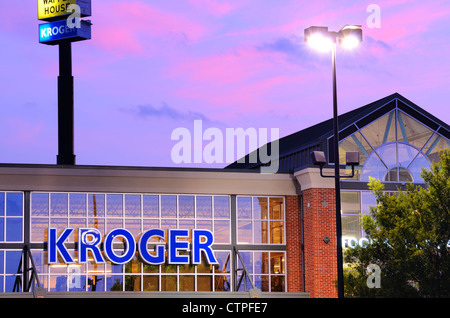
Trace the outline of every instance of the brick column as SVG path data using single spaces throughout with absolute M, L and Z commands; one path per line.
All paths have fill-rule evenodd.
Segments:
M 333 298 L 337 297 L 337 290 L 336 286 L 337 278 L 336 235 L 335 212 L 335 193 L 334 189 L 326 188 L 311 188 L 303 191 L 303 201 L 305 252 L 305 284 L 306 292 L 310 292 L 310 298 Z M 326 236 L 331 240 L 327 243 L 323 242 Z

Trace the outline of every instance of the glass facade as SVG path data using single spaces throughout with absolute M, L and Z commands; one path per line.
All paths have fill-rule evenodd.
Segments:
M 218 261 L 218 265 L 210 265 L 204 260 L 201 265 L 172 265 L 168 264 L 152 265 L 141 262 L 137 254 L 132 261 L 124 265 L 117 265 L 107 262 L 103 264 L 96 264 L 90 261 L 86 264 L 77 263 L 68 265 L 62 264 L 46 265 L 47 256 L 45 251 L 39 250 L 31 251 L 39 273 L 40 282 L 46 290 L 60 292 L 81 291 L 94 292 L 137 291 L 230 291 L 231 282 L 229 261 L 230 251 L 215 251 L 215 255 Z M 76 252 L 72 251 L 72 255 L 76 260 Z
M 340 163 L 345 164 L 345 152 L 360 152 L 360 165 L 354 180 L 369 181 L 369 176 L 385 182 L 407 182 L 424 183 L 420 175 L 422 167 L 428 168 L 433 160 L 438 160 L 438 150 L 450 148 L 450 141 L 435 131 L 398 109 L 395 109 L 364 127 L 359 127 L 357 131 L 340 142 Z
M 439 160 L 438 151 L 450 148 L 450 141 L 439 133 L 419 121 L 398 108 L 394 109 L 363 127 L 358 127 L 357 131 L 340 142 L 340 163 L 345 165 L 345 152 L 350 151 L 356 151 L 360 153 L 360 165 L 353 180 L 343 182 L 361 181 L 368 182 L 370 176 L 383 182 L 409 182 L 420 183 L 424 182 L 421 176 L 422 168 L 430 168 L 431 162 Z M 343 247 L 353 247 L 364 242 L 365 235 L 360 224 L 361 214 L 368 214 L 371 206 L 376 206 L 375 198 L 370 191 L 341 191 L 341 197 L 342 231 Z
M 241 250 L 239 243 L 246 247 L 241 252 L 249 278 L 263 291 L 280 292 L 286 291 L 285 280 L 284 197 L 254 197 L 218 195 L 97 193 L 41 192 L 0 192 L 0 217 L 2 228 L 2 239 L 11 248 L 0 249 L 0 292 L 9 292 L 22 290 L 22 261 L 23 250 L 16 247 L 28 242 L 41 285 L 47 290 L 53 292 L 107 292 L 122 291 L 224 292 L 249 290 L 252 285 L 244 283 L 238 284 L 239 276 L 243 275 L 242 264 L 234 251 Z M 214 235 L 213 251 L 219 264 L 209 264 L 203 254 L 201 264 L 176 265 L 165 263 L 158 265 L 150 265 L 142 261 L 137 253 L 129 263 L 118 265 L 109 262 L 95 263 L 92 253 L 88 251 L 88 263 L 80 263 L 78 259 L 78 228 L 96 228 L 103 236 L 113 229 L 124 228 L 131 232 L 137 241 L 139 234 L 149 229 L 209 229 Z M 48 264 L 46 247 L 48 228 L 56 228 L 59 236 L 66 227 L 75 229 L 64 244 L 75 263 L 65 264 L 61 259 L 55 264 Z M 124 244 L 117 237 L 114 242 L 114 254 L 121 255 L 124 251 Z M 168 243 L 155 237 L 149 240 L 148 248 L 151 254 L 156 245 Z M 29 222 L 29 233 L 24 233 L 25 222 Z M 190 243 L 191 237 L 179 238 Z M 191 254 L 189 249 L 178 254 Z M 236 229 L 232 229 L 232 224 L 236 224 Z
M 135 237 L 149 229 L 156 228 L 165 230 L 170 229 L 193 229 L 198 228 L 210 230 L 214 235 L 216 244 L 230 244 L 230 202 L 228 196 L 163 195 L 123 194 L 63 193 L 31 193 L 31 243 L 46 242 L 47 228 L 56 228 L 60 231 L 69 227 L 77 229 L 82 227 L 97 228 L 103 236 L 114 228 L 127 228 Z M 76 234 L 68 239 L 73 242 L 79 241 Z

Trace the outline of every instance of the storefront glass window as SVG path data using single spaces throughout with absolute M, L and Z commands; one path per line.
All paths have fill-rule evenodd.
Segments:
M 15 242 L 23 242 L 23 193 L 17 192 L 0 192 L 0 242 L 12 243 Z
M 242 277 L 242 282 L 238 289 L 241 291 L 247 287 L 247 291 L 251 287 L 251 283 L 249 279 L 251 279 L 255 286 L 265 292 L 285 292 L 285 252 L 244 251 L 240 252 L 240 253 L 248 273 L 250 277 L 246 277 L 246 282 Z M 241 279 L 241 276 L 245 274 L 242 271 L 239 275 L 238 279 Z
M 343 247 L 347 248 L 356 246 L 362 242 L 361 240 L 366 237 L 361 225 L 361 215 L 370 214 L 371 208 L 376 206 L 376 199 L 372 192 L 368 191 L 341 191 L 341 204 L 342 226 L 342 239 Z
M 358 241 L 361 237 L 361 227 L 360 223 L 361 207 L 361 195 L 360 191 L 341 191 L 341 202 L 342 224 L 342 234 L 343 246 L 347 247 L 351 244 Z
M 51 291 L 65 292 L 70 291 L 112 292 L 117 291 L 230 291 L 231 282 L 230 269 L 230 251 L 216 251 L 215 256 L 220 264 L 210 266 L 203 257 L 202 264 L 196 266 L 182 265 L 150 265 L 140 262 L 137 255 L 134 259 L 125 265 L 97 264 L 90 262 L 86 264 L 72 264 L 68 265 L 58 264 L 50 266 L 46 265 L 46 251 L 33 250 L 33 256 L 41 284 Z M 6 274 L 2 267 L 4 263 L 0 264 L 0 276 L 5 282 L 4 277 L 9 277 L 6 281 L 8 281 L 7 290 L 12 290 L 11 282 L 17 277 L 21 278 L 20 274 L 16 276 L 18 264 L 21 255 L 21 251 L 8 251 L 9 257 L 8 270 Z M 3 258 L 5 251 L 0 251 L 0 262 Z
M 238 244 L 284 244 L 284 199 L 276 197 L 237 197 L 237 222 Z
M 0 292 L 6 292 L 21 291 L 22 281 L 21 271 L 22 269 L 21 264 L 22 258 L 22 251 L 18 250 L 0 250 Z
M 215 236 L 215 244 L 230 244 L 230 202 L 228 196 L 193 196 L 122 194 L 43 193 L 32 193 L 31 200 L 31 241 L 37 243 L 46 241 L 47 227 L 56 227 L 61 231 L 69 226 L 75 229 L 82 227 L 92 227 L 100 230 L 103 235 L 115 228 L 124 227 L 136 235 L 148 229 L 153 228 L 169 229 L 174 228 L 199 228 L 211 230 Z M 19 220 L 9 221 L 10 226 L 16 228 L 21 224 Z M 22 231 L 11 232 L 12 238 L 16 238 Z M 77 241 L 77 237 L 69 239 L 73 242 Z M 4 222 L 4 218 L 0 217 L 0 221 Z
M 216 291 L 229 291 L 234 290 L 232 278 L 232 264 L 239 261 L 231 250 L 231 224 L 234 217 L 238 227 L 236 233 L 236 242 L 246 244 L 247 251 L 242 253 L 249 270 L 251 280 L 264 291 L 275 292 L 285 291 L 285 263 L 284 238 L 285 232 L 284 197 L 254 196 L 236 196 L 236 215 L 232 216 L 230 195 L 180 195 L 84 193 L 30 192 L 30 241 L 34 244 L 47 243 L 48 227 L 56 228 L 58 236 L 68 227 L 75 229 L 64 243 L 75 263 L 67 264 L 60 258 L 58 263 L 49 265 L 47 261 L 47 251 L 40 249 L 31 250 L 40 282 L 45 289 L 56 292 L 173 291 L 179 292 Z M 138 258 L 138 252 L 131 261 L 122 265 L 111 264 L 105 257 L 106 263 L 94 263 L 93 254 L 89 251 L 87 263 L 80 263 L 77 250 L 78 228 L 91 227 L 99 230 L 102 236 L 114 229 L 125 227 L 136 238 L 146 229 L 208 229 L 214 233 L 214 244 L 223 246 L 213 250 L 219 264 L 210 265 L 203 253 L 201 265 L 177 265 L 165 263 L 158 265 L 148 265 Z M 23 240 L 24 193 L 0 193 L 0 219 L 3 239 Z M 0 250 L 0 291 L 11 291 L 22 278 L 20 263 L 22 251 Z M 113 239 L 113 253 L 119 256 L 124 252 L 123 237 L 119 236 Z M 153 237 L 148 245 L 164 243 L 161 238 Z M 266 244 L 277 245 L 277 250 L 263 251 Z M 192 256 L 189 251 L 178 251 L 179 255 Z M 14 234 L 8 235 L 8 228 L 14 228 Z M 245 222 L 245 226 L 239 229 L 240 222 Z M 190 242 L 191 237 L 181 238 Z M 249 245 L 255 245 L 254 251 Z
M 49 226 L 58 228 L 58 234 L 69 226 L 76 229 L 66 242 L 73 243 L 77 241 L 77 228 L 92 227 L 97 229 L 104 235 L 113 229 L 124 227 L 136 237 L 142 232 L 150 228 L 173 229 L 179 228 L 194 229 L 208 229 L 214 233 L 214 244 L 230 244 L 231 236 L 230 196 L 186 195 L 109 194 L 75 193 L 46 193 L 32 192 L 31 197 L 31 231 L 30 236 L 33 243 L 47 242 L 47 230 Z M 32 251 L 41 282 L 49 291 L 215 291 L 231 291 L 230 251 L 215 251 L 219 265 L 208 265 L 205 259 L 201 265 L 150 265 L 143 263 L 136 257 L 126 265 L 95 264 L 91 258 L 87 264 L 79 264 L 76 250 L 70 250 L 76 264 L 55 264 L 50 266 L 46 264 L 47 256 L 44 251 Z M 0 217 L 4 215 L 6 203 L 3 203 Z M 150 244 L 158 243 L 158 238 L 149 239 Z M 114 253 L 119 255 L 124 251 L 115 248 Z M 119 244 L 123 238 L 117 237 L 114 242 Z M 5 283 L 5 275 L 0 277 Z

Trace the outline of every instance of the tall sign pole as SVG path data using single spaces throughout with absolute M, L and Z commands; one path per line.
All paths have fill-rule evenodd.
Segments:
M 59 43 L 59 65 L 58 88 L 58 147 L 57 164 L 75 165 L 74 142 L 74 79 L 72 75 L 72 61 L 71 42 L 67 42 Z
M 72 42 L 86 40 L 91 38 L 91 22 L 80 20 L 81 17 L 91 16 L 91 0 L 38 0 L 38 19 L 48 22 L 39 25 L 39 42 L 43 44 L 59 46 L 59 73 L 57 86 L 58 88 L 58 146 L 57 165 L 75 165 L 76 157 L 74 153 L 74 79 L 72 73 Z

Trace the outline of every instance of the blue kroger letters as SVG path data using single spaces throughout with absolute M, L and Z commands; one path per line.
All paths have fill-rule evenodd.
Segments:
M 158 245 L 156 248 L 156 255 L 154 256 L 149 253 L 147 249 L 148 240 L 152 237 L 156 236 L 164 240 L 165 235 L 163 230 L 157 229 L 153 229 L 145 232 L 141 235 L 138 244 L 139 252 L 142 258 L 146 263 L 154 265 L 164 263 L 165 257 L 164 253 L 165 249 L 163 245 Z
M 104 245 L 104 251 L 108 260 L 112 263 L 119 264 L 124 264 L 128 262 L 133 258 L 136 251 L 136 245 L 132 234 L 128 230 L 119 228 L 120 229 L 115 229 L 110 232 L 105 236 Z M 122 256 L 119 256 L 114 253 L 113 246 L 113 240 L 119 236 L 123 237 L 126 249 Z
M 162 240 L 166 239 L 165 231 L 160 229 L 150 229 L 141 234 L 137 244 L 131 232 L 122 228 L 115 229 L 106 234 L 103 243 L 103 254 L 101 250 L 101 234 L 99 230 L 94 228 L 80 228 L 78 231 L 78 249 L 79 263 L 86 263 L 88 258 L 88 251 L 92 252 L 94 263 L 105 263 L 105 258 L 112 263 L 117 264 L 124 264 L 132 260 L 137 250 L 140 257 L 145 263 L 152 264 L 161 264 L 165 262 L 165 245 L 160 243 L 153 243 L 155 246 L 153 251 L 148 251 L 148 245 L 150 238 L 154 237 Z M 209 264 L 218 264 L 211 247 L 214 241 L 213 235 L 209 230 L 193 229 L 191 233 L 192 245 L 187 239 L 189 236 L 189 230 L 179 229 L 168 230 L 167 240 L 168 264 L 201 264 L 201 253 L 203 252 Z M 65 228 L 58 238 L 56 228 L 48 228 L 48 264 L 54 264 L 58 262 L 58 254 L 60 255 L 64 263 L 75 263 L 64 244 L 68 238 L 75 230 L 71 228 Z M 125 246 L 125 250 L 121 255 L 117 255 L 114 250 L 114 239 L 121 237 Z M 190 250 L 192 254 L 179 255 L 179 251 L 183 251 L 187 252 Z
M 78 238 L 79 236 L 79 263 L 87 263 L 87 253 L 90 249 L 94 257 L 95 263 L 104 263 L 104 260 L 101 254 L 99 246 L 101 242 L 101 235 L 100 231 L 96 229 L 84 228 L 80 228 Z M 91 240 L 88 239 L 91 238 Z
M 201 231 L 194 231 L 192 241 L 192 264 L 201 264 L 201 257 L 200 252 L 203 250 L 206 254 L 209 264 L 218 264 L 212 251 L 211 246 L 214 241 L 213 234 L 209 231 L 205 231 L 199 230 Z M 201 242 L 202 237 L 206 241 Z
M 68 252 L 64 244 L 65 241 L 70 235 L 73 231 L 73 229 L 67 228 L 63 231 L 59 238 L 57 238 L 57 228 L 48 228 L 48 264 L 52 264 L 57 262 L 57 253 L 59 252 L 60 256 L 61 256 L 65 263 L 74 263 L 73 259 Z

